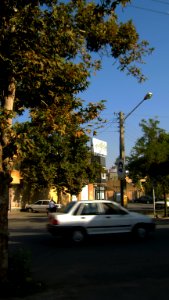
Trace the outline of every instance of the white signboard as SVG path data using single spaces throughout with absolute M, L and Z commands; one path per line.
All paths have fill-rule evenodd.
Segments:
M 107 154 L 107 142 L 94 138 L 92 140 L 93 146 L 93 150 L 95 154 L 103 155 L 106 156 Z
M 88 185 L 87 185 L 83 187 L 81 193 L 81 200 L 87 200 L 88 198 Z

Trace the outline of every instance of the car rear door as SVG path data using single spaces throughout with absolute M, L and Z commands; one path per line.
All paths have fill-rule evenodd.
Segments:
M 43 212 L 47 212 L 49 205 L 49 201 L 47 200 L 43 200 L 42 202 L 41 211 Z
M 80 204 L 72 217 L 71 222 L 73 222 L 73 225 L 76 226 L 81 226 L 85 228 L 87 230 L 88 234 L 98 234 L 102 232 L 102 227 L 101 229 L 102 223 L 102 219 L 103 217 L 100 210 L 100 206 L 98 203 L 94 202 L 88 203 L 89 202 L 85 202 Z

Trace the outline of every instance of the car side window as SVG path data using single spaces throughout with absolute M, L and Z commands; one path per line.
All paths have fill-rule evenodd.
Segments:
M 50 203 L 47 201 L 43 201 L 43 205 L 48 205 Z
M 105 216 L 106 215 L 119 215 L 126 214 L 124 210 L 120 209 L 121 208 L 115 205 L 112 204 L 114 203 L 103 203 L 103 208 Z
M 35 203 L 37 206 L 37 204 L 40 205 L 42 204 L 42 200 L 41 202 L 40 200 Z
M 77 206 L 73 213 L 73 215 L 79 215 L 82 209 L 82 204 L 81 204 Z
M 98 215 L 99 213 L 99 209 L 97 203 L 85 203 L 83 206 L 82 210 L 80 214 L 83 215 Z

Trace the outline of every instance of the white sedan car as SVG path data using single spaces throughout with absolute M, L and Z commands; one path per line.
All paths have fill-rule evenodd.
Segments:
M 164 209 L 165 207 L 165 200 L 159 200 L 155 202 L 155 208 L 158 210 Z M 166 203 L 167 208 L 169 208 L 169 198 L 168 200 L 167 198 Z
M 53 235 L 65 237 L 71 237 L 72 241 L 79 243 L 83 241 L 88 236 L 97 235 L 101 235 L 119 233 L 132 233 L 136 237 L 143 239 L 147 237 L 149 233 L 154 231 L 155 227 L 155 224 L 152 218 L 135 212 L 131 212 L 126 209 L 115 202 L 110 201 L 106 200 L 88 200 L 84 201 L 70 202 L 65 208 L 62 213 L 49 213 L 48 218 L 47 230 Z
M 50 200 L 39 200 L 31 204 L 27 204 L 26 207 L 26 211 L 33 212 L 42 212 L 40 213 L 48 212 L 49 206 L 49 204 Z M 55 203 L 56 210 L 61 208 L 61 204 Z
M 48 210 L 50 200 L 39 200 L 31 204 L 27 204 L 26 206 L 26 210 L 30 212 L 47 212 L 47 208 Z

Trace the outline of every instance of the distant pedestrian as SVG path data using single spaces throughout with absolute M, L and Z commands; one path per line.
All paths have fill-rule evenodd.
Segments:
M 56 212 L 56 205 L 54 201 L 53 200 L 52 198 L 49 203 L 49 206 L 48 211 L 51 212 Z

